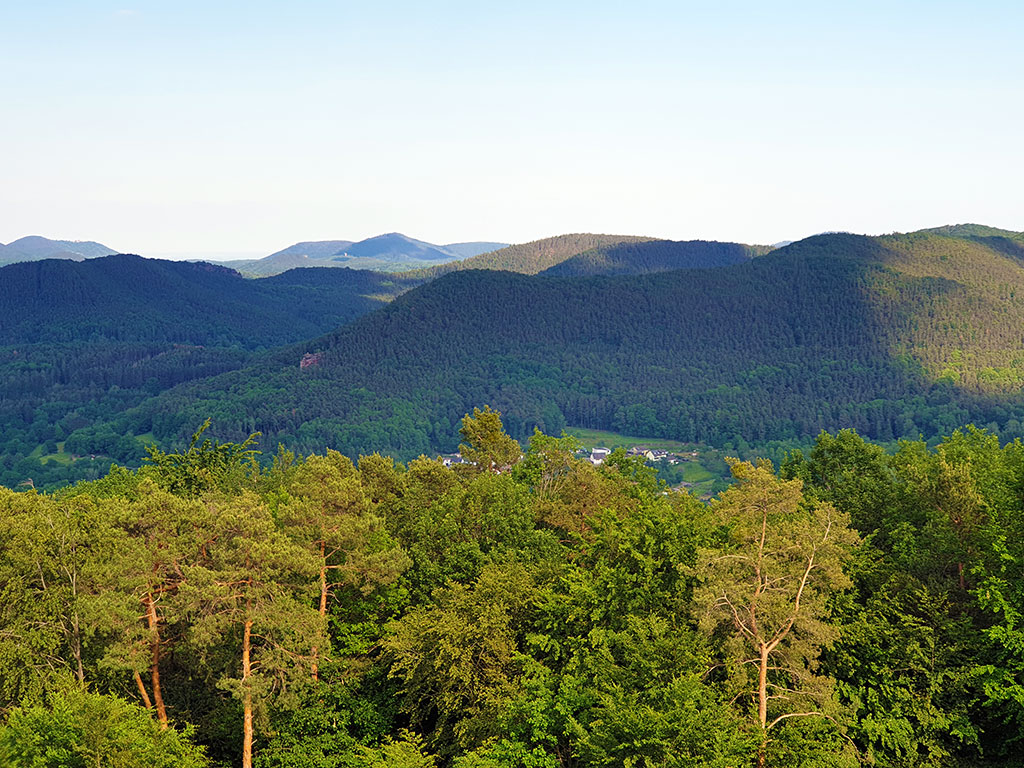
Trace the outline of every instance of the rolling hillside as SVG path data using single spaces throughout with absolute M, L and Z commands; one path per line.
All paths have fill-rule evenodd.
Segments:
M 542 271 L 542 275 L 563 277 L 574 276 L 644 274 L 682 269 L 697 269 L 730 266 L 770 252 L 770 247 L 703 241 L 684 241 L 655 240 L 651 241 L 618 244 L 610 247 L 593 249 L 574 256 Z
M 414 276 L 432 279 L 454 271 L 477 269 L 510 271 L 525 274 L 536 274 L 582 253 L 623 244 L 649 241 L 654 238 L 578 233 L 562 235 L 510 246 L 466 259 L 460 262 L 447 264 L 416 272 Z
M 261 281 L 246 280 L 233 271 L 212 265 L 161 261 L 118 255 L 77 262 L 49 260 L 11 265 L 0 269 L 0 482 L 13 486 L 31 477 L 39 487 L 94 476 L 108 467 L 111 459 L 136 460 L 141 445 L 132 436 L 107 431 L 99 442 L 94 440 L 88 453 L 102 458 L 75 459 L 72 440 L 68 453 L 58 452 L 67 437 L 78 428 L 103 421 L 176 384 L 219 374 L 253 363 L 261 350 L 319 335 L 386 303 L 394 292 L 405 289 L 387 274 L 339 269 L 297 270 Z
M 460 270 L 407 293 L 383 309 L 318 340 L 284 351 L 253 368 L 175 390 L 142 406 L 121 427 L 179 439 L 209 414 L 229 436 L 254 428 L 303 451 L 332 445 L 351 453 L 384 447 L 402 456 L 451 448 L 456 422 L 471 406 L 488 403 L 504 411 L 511 431 L 521 438 L 536 426 L 554 433 L 567 424 L 722 445 L 813 437 L 820 430 L 851 426 L 876 439 L 939 434 L 972 420 L 1020 435 L 1024 418 L 1024 267 L 1006 242 L 918 233 L 877 238 L 838 234 L 817 236 L 730 267 L 619 277 L 561 278 Z M 320 364 L 301 372 L 295 363 L 303 350 L 320 353 Z
M 379 273 L 348 270 L 314 270 L 311 275 L 288 274 L 262 281 L 248 281 L 230 269 L 203 263 L 161 261 L 130 255 L 115 255 L 74 263 L 52 260 L 14 264 L 0 269 L 0 344 L 21 344 L 48 341 L 161 341 L 260 348 L 293 342 L 321 333 L 371 311 L 400 289 L 393 278 Z

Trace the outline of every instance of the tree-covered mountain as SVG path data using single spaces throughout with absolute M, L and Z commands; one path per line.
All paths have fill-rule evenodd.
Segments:
M 384 302 L 429 278 L 422 272 L 401 275 L 337 270 L 295 270 L 265 281 L 249 281 L 210 266 L 157 263 L 160 277 L 133 272 L 144 260 L 126 258 L 125 269 L 107 270 L 141 294 L 127 301 L 78 273 L 107 263 L 44 263 L 2 292 L 6 304 L 3 413 L 6 483 L 33 475 L 29 454 L 55 456 L 51 441 L 68 440 L 68 451 L 131 459 L 139 453 L 133 434 L 178 441 L 209 415 L 232 437 L 255 430 L 305 451 L 334 447 L 352 454 L 378 447 L 404 457 L 453 447 L 451 425 L 471 406 L 486 401 L 504 409 L 511 432 L 521 438 L 536 425 L 556 433 L 565 424 L 709 443 L 722 447 L 806 439 L 821 430 L 852 426 L 877 439 L 939 434 L 972 419 L 1012 436 L 1024 433 L 1020 391 L 1024 378 L 1021 242 L 1011 233 L 985 237 L 969 230 L 956 237 L 925 232 L 874 238 L 843 234 L 820 235 L 732 266 L 637 275 L 556 277 L 481 270 L 458 271 L 410 291 L 386 307 Z M 569 236 L 526 248 L 504 250 L 520 254 L 519 268 L 536 270 L 544 256 L 592 245 L 595 236 Z M 606 247 L 636 270 L 665 266 L 652 257 L 677 247 L 665 240 Z M 181 274 L 205 274 L 220 287 L 188 293 Z M 43 274 L 65 274 L 60 291 L 39 292 Z M 311 342 L 307 339 L 377 306 L 382 308 Z M 253 360 L 247 349 L 292 344 Z M 746 246 L 714 245 L 733 254 Z M 164 393 L 138 407 L 145 396 Z
M 377 259 L 397 264 L 404 264 L 412 262 L 441 262 L 452 260 L 454 255 L 444 248 L 394 232 L 373 237 L 354 243 L 338 252 L 332 259 L 343 263 L 359 259 Z
M 300 242 L 260 259 L 241 260 L 215 263 L 234 269 L 249 277 L 263 277 L 278 274 L 294 268 L 322 266 L 334 266 L 328 260 L 353 242 L 348 240 Z
M 537 274 L 566 260 L 588 251 L 608 248 L 622 244 L 648 241 L 654 238 L 580 233 L 556 236 L 522 244 L 515 244 L 504 248 L 465 259 L 460 262 L 446 264 L 413 273 L 429 280 L 454 271 L 475 269 L 500 270 L 529 274 Z
M 272 254 L 268 258 L 290 255 L 295 256 L 304 256 L 312 260 L 319 260 L 328 259 L 341 252 L 355 242 L 351 240 L 328 240 L 324 241 L 308 241 L 296 243 Z
M 550 276 L 625 275 L 669 271 L 679 269 L 694 269 L 727 266 L 738 264 L 771 251 L 770 247 L 708 241 L 686 241 L 654 240 L 620 244 L 585 251 L 544 270 L 539 274 Z
M 236 271 L 211 264 L 154 260 L 122 254 L 73 263 L 51 260 L 14 264 L 0 269 L 0 343 L 19 344 L 47 341 L 151 341 L 259 348 L 294 342 L 324 332 L 378 307 L 402 286 L 393 276 L 367 271 L 345 270 L 315 270 L 311 275 L 287 274 L 261 281 L 244 280 Z
M 403 457 L 450 447 L 451 425 L 474 403 L 489 402 L 504 410 L 512 434 L 523 437 L 535 426 L 554 432 L 568 424 L 723 445 L 811 437 L 823 429 L 854 427 L 875 439 L 937 435 L 973 419 L 1012 435 L 1023 433 L 1024 266 L 1001 237 L 992 242 L 921 233 L 883 237 L 820 235 L 735 266 L 623 277 L 559 278 L 484 271 L 458 271 L 409 292 L 386 307 L 301 348 L 319 354 L 319 365 L 299 371 L 293 350 L 248 369 L 181 388 L 143 405 L 121 427 L 178 439 L 209 415 L 232 435 L 255 429 L 302 450 L 331 446 L 354 454 L 383 446 Z
M 102 244 L 90 241 L 54 240 L 39 236 L 27 236 L 5 245 L 0 243 L 0 266 L 19 262 L 34 261 L 45 259 L 63 259 L 77 261 L 111 255 L 118 252 Z
M 76 262 L 48 260 L 10 265 L 0 270 L 0 482 L 13 485 L 31 478 L 40 485 L 90 476 L 105 468 L 103 461 L 82 464 L 73 453 L 61 451 L 65 437 L 80 427 L 110 420 L 112 416 L 173 385 L 250 365 L 258 351 L 321 334 L 382 305 L 405 286 L 392 275 L 343 269 L 297 270 L 261 281 L 246 280 L 234 271 L 208 264 L 151 260 L 129 255 L 117 255 Z M 132 458 L 140 446 L 131 435 L 109 433 L 103 445 L 94 444 L 88 454 Z
M 998 237 L 1016 240 L 1024 240 L 1024 233 L 1007 230 L 976 224 L 969 224 L 948 225 L 920 230 L 916 234 L 934 234 L 965 238 L 981 237 L 986 238 Z

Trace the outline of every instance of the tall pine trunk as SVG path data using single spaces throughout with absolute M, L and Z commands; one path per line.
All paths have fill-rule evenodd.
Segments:
M 243 719 L 243 745 L 242 768 L 252 768 L 253 724 L 253 711 L 252 694 L 249 685 L 249 681 L 251 674 L 251 640 L 252 620 L 246 620 L 244 624 L 242 652 Z
M 137 686 L 141 698 L 146 709 L 150 711 L 153 707 L 152 702 L 146 689 L 140 673 L 134 670 L 133 674 L 134 680 Z
M 162 694 L 159 669 L 160 649 L 159 622 L 152 594 L 147 594 L 144 599 L 146 610 L 148 628 L 150 632 L 151 656 L 151 674 L 153 694 L 153 699 L 161 729 L 166 729 L 168 725 L 168 717 Z
M 761 741 L 759 745 L 757 761 L 757 768 L 766 768 L 766 757 L 768 735 L 767 730 L 767 674 L 769 659 L 768 647 L 763 641 L 760 645 L 760 652 L 758 686 L 758 717 L 761 730 Z
M 327 567 L 325 555 L 326 541 L 320 541 L 320 552 L 321 564 L 319 577 L 320 589 L 319 614 L 322 620 L 326 617 L 327 598 L 328 594 L 327 583 Z M 318 646 L 313 646 L 312 651 L 312 677 L 314 681 L 318 681 Z

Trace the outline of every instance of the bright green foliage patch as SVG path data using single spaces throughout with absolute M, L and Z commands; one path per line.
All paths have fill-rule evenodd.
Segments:
M 353 462 L 334 451 L 299 459 L 281 450 L 266 469 L 255 460 L 252 443 L 219 443 L 200 430 L 184 453 L 154 452 L 142 470 L 114 469 L 102 479 L 51 493 L 0 491 L 0 763 L 13 766 L 235 766 L 246 754 L 257 768 L 603 768 L 613 766 L 885 766 L 989 768 L 1011 764 L 1021 749 L 1024 591 L 1024 447 L 969 427 L 933 447 L 906 441 L 889 452 L 848 430 L 820 436 L 809 450 L 790 453 L 776 473 L 770 463 L 730 460 L 735 482 L 706 504 L 687 493 L 669 493 L 644 461 L 616 450 L 599 468 L 577 457 L 577 440 L 535 433 L 522 456 L 502 428 L 498 413 L 484 407 L 462 419 L 463 452 L 477 461 L 452 467 L 424 456 L 404 466 L 375 453 Z

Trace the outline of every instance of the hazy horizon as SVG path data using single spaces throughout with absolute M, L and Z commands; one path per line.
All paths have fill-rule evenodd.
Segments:
M 0 53 L 0 96 L 10 117 L 0 127 L 5 154 L 0 199 L 0 242 L 35 233 L 54 238 L 87 239 L 141 253 L 266 255 L 299 240 L 355 239 L 396 230 L 433 243 L 486 240 L 524 242 L 572 231 L 772 243 L 835 228 L 871 234 L 966 222 L 1021 230 L 1022 196 L 1016 181 L 1024 170 L 1017 131 L 1024 114 L 1024 53 L 1016 40 L 1024 9 L 1008 2 L 864 3 L 845 9 L 798 1 L 770 8 L 750 1 L 722 7 L 683 2 L 520 4 L 513 8 L 454 2 L 437 7 L 401 2 L 384 7 L 322 2 L 232 5 L 45 1 L 0 9 L 6 42 Z
M 265 251 L 204 250 L 190 251 L 162 251 L 131 249 L 119 249 L 100 238 L 81 237 L 79 238 L 42 236 L 53 240 L 80 241 L 94 241 L 123 253 L 135 254 L 147 258 L 178 261 L 199 260 L 219 262 L 244 261 L 264 258 L 299 242 L 314 242 L 308 238 L 299 239 Z M 846 233 L 874 236 L 911 232 L 916 230 L 905 229 L 886 232 L 856 232 L 846 229 L 835 228 L 784 238 L 770 242 L 762 241 L 745 241 L 750 245 L 775 245 L 779 243 L 795 242 L 805 238 L 821 234 Z M 934 227 L 961 224 L 979 224 L 1014 231 L 1021 231 L 1021 226 L 1001 226 L 982 221 L 971 222 L 961 221 L 950 221 L 929 225 Z M 638 235 L 658 238 L 660 236 L 647 233 L 608 232 L 592 234 Z M 453 244 L 463 242 L 497 242 L 491 239 L 484 239 L 480 241 L 455 240 L 431 244 L 438 245 Z M 571 232 L 559 232 L 522 242 L 530 242 Z M 703 238 L 682 237 L 660 239 L 686 240 L 709 239 Z M 322 238 L 326 241 L 334 240 L 353 239 L 344 237 Z M 736 239 L 719 238 L 724 242 L 742 242 Z M 418 239 L 414 233 L 402 232 L 402 234 Z M 0 244 L 7 244 L 24 236 L 1 242 Z M 369 237 L 386 233 L 381 232 Z

